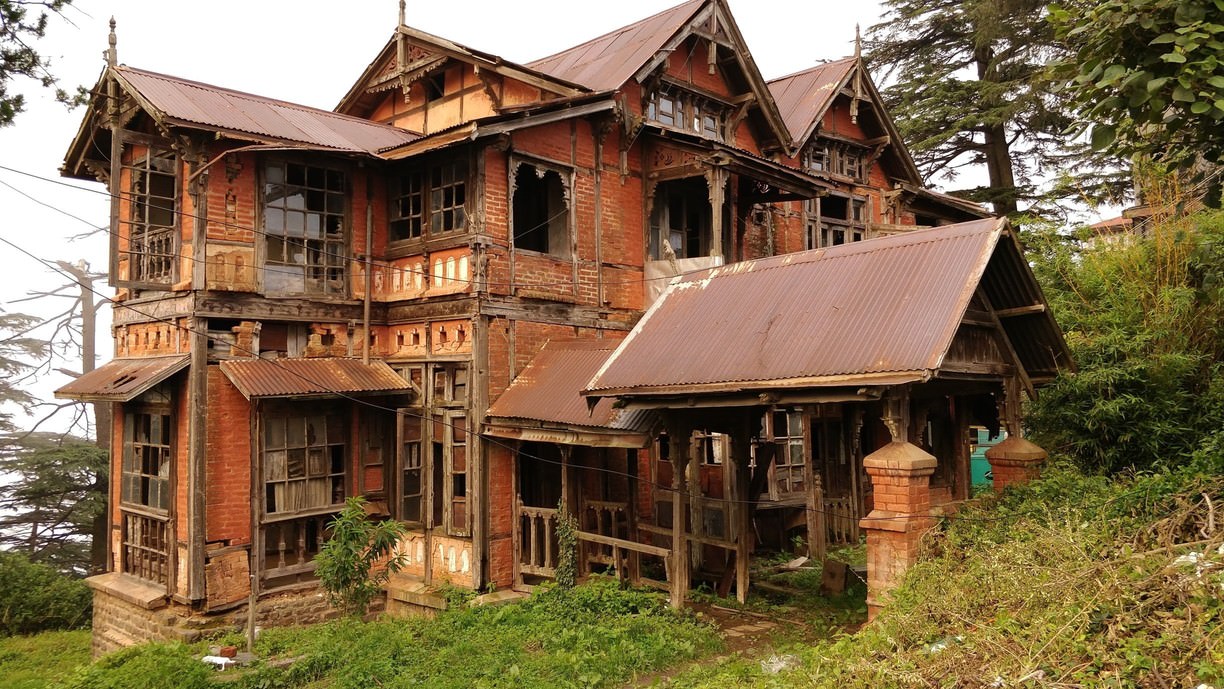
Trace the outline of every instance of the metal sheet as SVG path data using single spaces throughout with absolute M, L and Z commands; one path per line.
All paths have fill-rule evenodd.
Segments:
M 844 58 L 769 81 L 768 86 L 791 137 L 798 143 L 807 132 L 814 120 L 822 116 L 833 101 L 854 64 L 854 58 Z
M 164 356 L 114 359 L 54 391 L 55 398 L 94 402 L 128 402 L 188 366 L 189 355 Z
M 240 132 L 282 141 L 299 143 L 346 151 L 363 152 L 373 154 L 382 149 L 403 144 L 419 138 L 417 134 L 398 128 L 322 110 L 129 67 L 116 67 L 116 74 L 155 108 L 171 119 L 229 131 Z
M 556 54 L 528 63 L 527 67 L 551 76 L 582 85 L 597 91 L 619 89 L 673 37 L 706 1 L 692 0 Z
M 262 397 L 328 396 L 362 394 L 394 394 L 411 392 L 411 386 L 384 362 L 376 361 L 367 365 L 356 359 L 334 358 L 314 359 L 249 359 L 224 361 L 219 365 L 222 371 L 247 399 Z
M 591 411 L 586 400 L 580 394 L 586 384 L 617 346 L 619 340 L 558 340 L 549 342 L 491 406 L 487 415 L 505 426 L 510 419 L 522 419 L 558 425 L 636 433 L 645 433 L 651 428 L 653 417 L 649 412 L 616 410 L 612 400 L 601 400 Z
M 998 291 L 1001 307 L 1041 301 L 1041 294 L 1002 219 L 986 219 L 725 266 L 685 276 L 672 284 L 660 300 L 656 302 L 587 386 L 589 391 L 651 392 L 662 395 L 669 389 L 725 383 L 764 383 L 838 377 L 842 385 L 853 383 L 854 376 L 937 369 L 989 264 L 994 268 L 987 290 Z M 1061 339 L 1044 327 L 1018 331 L 1014 338 L 1034 340 L 1020 349 L 1027 352 L 1066 350 Z M 990 261 L 998 246 L 1009 256 Z

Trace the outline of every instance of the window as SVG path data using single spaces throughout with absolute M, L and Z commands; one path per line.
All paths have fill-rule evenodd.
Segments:
M 468 369 L 466 364 L 436 364 L 433 368 L 433 384 L 432 395 L 430 403 L 434 406 L 461 405 L 467 401 L 466 392 L 468 380 Z
M 866 198 L 833 194 L 805 202 L 805 209 L 807 216 L 805 224 L 807 248 L 829 247 L 865 239 L 867 232 L 867 220 L 869 216 Z
M 421 238 L 425 232 L 431 235 L 441 235 L 464 230 L 466 226 L 466 214 L 464 205 L 466 201 L 467 167 L 466 159 L 456 159 L 425 166 L 420 169 L 407 170 L 392 179 L 390 191 L 391 203 L 389 228 L 391 242 Z
M 809 171 L 822 174 L 831 173 L 862 182 L 866 181 L 867 171 L 867 149 L 848 142 L 835 142 L 824 139 L 814 139 L 804 152 L 804 165 Z
M 512 203 L 513 241 L 516 249 L 547 253 L 560 258 L 568 258 L 570 254 L 570 242 L 567 182 L 559 171 L 528 163 L 520 162 L 514 168 Z
M 467 431 L 466 416 L 462 413 L 434 414 L 431 432 L 431 455 L 433 478 L 433 525 L 443 525 L 449 535 L 466 536 L 469 530 L 467 467 Z
M 710 139 L 723 140 L 723 133 L 726 116 L 726 106 L 713 100 L 669 85 L 652 93 L 646 105 L 646 119 L 664 126 L 693 132 Z
M 269 162 L 265 168 L 263 218 L 266 246 L 264 274 L 264 288 L 269 293 L 341 296 L 346 294 L 347 259 L 346 254 L 346 178 L 342 171 L 315 166 L 284 162 Z
M 289 514 L 337 508 L 343 504 L 345 497 L 345 425 L 340 415 L 318 413 L 310 415 L 290 414 L 264 417 L 263 447 L 262 451 L 265 489 L 265 514 L 270 515 Z
M 775 445 L 775 457 L 773 470 L 774 486 L 778 496 L 792 495 L 806 490 L 805 477 L 805 459 L 802 412 L 796 410 L 776 410 L 771 416 L 771 425 L 770 432 L 772 441 Z
M 707 182 L 703 176 L 659 183 L 655 191 L 652 217 L 651 254 L 652 259 L 659 260 L 668 258 L 664 244 L 670 247 L 678 259 L 706 256 L 710 252 L 712 240 L 711 211 Z
M 424 470 L 422 446 L 423 442 L 423 424 L 420 410 L 405 410 L 400 412 L 401 476 L 401 502 L 400 519 L 409 522 L 423 522 L 424 516 Z
M 172 423 L 168 410 L 141 409 L 126 413 L 124 419 L 123 454 L 121 470 L 121 529 L 120 566 L 122 572 L 153 582 L 167 583 L 169 578 L 169 512 L 172 501 L 170 488 Z
M 127 222 L 128 247 L 123 256 L 127 261 L 127 279 L 134 285 L 168 285 L 173 281 L 177 243 L 176 233 L 178 205 L 177 160 L 172 152 L 148 148 L 147 153 L 124 166 L 129 178 L 128 188 L 130 213 Z

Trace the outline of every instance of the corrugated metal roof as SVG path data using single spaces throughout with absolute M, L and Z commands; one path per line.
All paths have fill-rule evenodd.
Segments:
M 938 369 L 989 263 L 992 273 L 984 285 L 996 309 L 1045 302 L 1015 241 L 1005 236 L 1006 220 L 985 219 L 811 251 L 728 265 L 677 278 L 586 386 L 590 392 L 650 393 L 712 385 L 752 389 L 780 383 L 810 385 L 867 383 L 872 377 L 896 381 L 899 373 L 922 378 Z M 1048 370 L 1069 365 L 1065 344 L 1047 310 L 1039 327 L 1006 327 L 1026 368 Z
M 165 116 L 173 120 L 221 130 L 246 133 L 264 138 L 341 150 L 374 154 L 381 149 L 403 144 L 419 138 L 417 134 L 395 127 L 318 109 L 125 66 L 115 67 L 115 72 L 125 84 Z
M 653 417 L 647 412 L 615 409 L 611 399 L 600 400 L 593 410 L 589 409 L 587 402 L 580 394 L 584 387 L 617 346 L 620 340 L 556 340 L 548 343 L 487 411 L 490 418 L 509 419 L 523 419 L 561 425 L 639 433 L 649 432 Z
M 768 86 L 791 137 L 796 141 L 802 141 L 816 119 L 822 117 L 836 96 L 840 87 L 855 64 L 855 58 L 848 57 L 769 81 Z
M 186 367 L 189 362 L 189 355 L 182 355 L 115 359 L 61 387 L 54 392 L 55 398 L 102 402 L 128 402 Z
M 707 0 L 691 0 L 684 3 L 556 54 L 527 63 L 528 68 L 599 91 L 617 89 L 626 83 L 687 22 Z
M 356 394 L 391 394 L 411 392 L 411 386 L 384 362 L 376 361 L 367 365 L 356 359 L 336 358 L 313 359 L 247 359 L 223 361 L 220 365 L 222 371 L 246 398 L 343 395 Z

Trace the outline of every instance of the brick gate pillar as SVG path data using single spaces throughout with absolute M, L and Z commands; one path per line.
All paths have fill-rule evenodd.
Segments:
M 864 458 L 863 464 L 872 481 L 875 508 L 859 523 L 866 534 L 868 587 L 867 598 L 869 620 L 874 618 L 885 602 L 887 593 L 898 585 L 905 572 L 917 559 L 919 539 L 931 525 L 929 480 L 937 464 L 935 457 L 912 444 L 902 441 L 894 441 Z
M 993 486 L 996 491 L 1001 491 L 1009 485 L 1017 485 L 1026 483 L 1038 477 L 1042 466 L 1048 457 L 1047 452 L 1039 446 L 1016 435 L 1009 435 L 1005 440 L 987 450 L 985 454 L 991 468 Z

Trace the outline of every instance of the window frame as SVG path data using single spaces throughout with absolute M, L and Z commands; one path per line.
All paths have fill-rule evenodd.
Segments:
M 829 247 L 861 241 L 867 238 L 871 208 L 869 197 L 835 192 L 830 192 L 824 196 L 806 200 L 804 204 L 805 218 L 805 245 L 808 250 Z M 825 212 L 825 198 L 834 197 L 845 200 L 847 217 L 826 217 Z M 842 241 L 836 241 L 836 233 L 841 233 Z
M 112 258 L 111 274 L 115 276 L 113 285 L 138 289 L 168 289 L 178 280 L 181 239 L 182 167 L 179 155 L 166 143 L 135 142 L 144 149 L 144 153 L 122 163 L 121 169 L 128 179 L 124 192 L 128 206 L 128 213 L 119 217 L 120 228 L 116 228 L 116 243 Z M 153 194 L 148 181 L 153 175 L 170 179 L 173 186 L 171 197 Z M 168 210 L 154 203 L 152 199 L 170 202 L 169 212 L 171 216 L 169 225 L 155 224 L 150 217 L 155 210 Z M 169 240 L 160 253 L 155 254 L 136 246 L 138 242 L 152 243 L 157 240 Z M 138 266 L 149 264 L 155 258 L 164 268 L 155 272 L 159 276 L 150 278 L 144 270 L 137 270 Z M 126 255 L 128 260 L 127 278 L 119 278 L 118 266 L 121 255 Z M 153 170 L 154 161 L 164 162 L 171 172 Z M 126 237 L 127 251 L 120 251 L 118 245 L 119 236 Z M 121 199 L 115 199 L 113 203 L 120 203 Z
M 807 416 L 801 408 L 773 408 L 768 415 L 768 441 L 774 445 L 774 460 L 771 464 L 769 478 L 770 490 L 778 500 L 785 500 L 804 495 L 810 488 L 807 482 L 806 466 L 809 459 L 807 447 Z M 783 434 L 778 431 L 778 416 L 783 416 L 786 427 Z M 795 452 L 796 448 L 798 452 L 797 462 Z M 793 424 L 798 423 L 797 429 Z M 784 469 L 786 474 L 782 475 Z
M 351 448 L 349 424 L 343 413 L 326 410 L 320 404 L 299 403 L 278 405 L 261 410 L 259 417 L 259 474 L 261 523 L 266 524 L 314 515 L 338 512 L 344 507 L 345 499 L 352 493 Z M 307 495 L 307 488 L 312 480 L 326 480 L 331 484 L 332 502 L 326 505 L 308 504 L 294 508 L 270 510 L 269 490 L 274 483 L 286 485 L 285 493 L 288 498 L 290 482 L 301 482 L 303 500 Z M 307 427 L 302 430 L 303 445 L 290 444 L 288 421 L 297 420 L 304 424 L 313 417 L 324 418 L 323 443 L 311 443 Z M 270 449 L 268 438 L 271 423 L 279 420 L 286 424 L 284 431 L 284 444 Z M 311 449 L 322 449 L 324 461 L 329 461 L 328 471 L 312 475 L 310 467 Z M 277 451 L 285 453 L 284 478 L 269 478 L 273 470 L 269 454 Z M 302 449 L 302 476 L 290 477 L 289 451 Z M 333 447 L 340 447 L 339 472 L 331 466 L 335 462 L 330 456 Z M 339 424 L 338 439 L 333 440 L 328 426 L 333 418 Z M 336 499 L 336 478 L 339 478 L 340 499 Z
M 727 127 L 731 105 L 711 95 L 704 94 L 667 80 L 648 93 L 643 103 L 643 118 L 652 124 L 665 128 L 684 132 L 725 143 L 728 139 Z
M 260 160 L 258 222 L 262 238 L 258 243 L 260 289 L 265 296 L 336 299 L 348 299 L 350 292 L 352 227 L 352 172 L 349 165 L 332 161 L 305 161 L 299 158 L 267 157 Z M 309 209 L 309 201 L 300 208 L 294 208 L 285 203 L 275 207 L 271 201 L 272 188 L 279 185 L 288 189 L 295 188 L 309 199 L 312 194 L 322 194 L 323 209 Z M 273 288 L 268 273 L 290 274 L 297 267 L 301 268 L 302 290 Z M 303 225 L 298 236 L 291 235 L 288 217 L 301 213 Z M 290 245 L 295 240 L 301 243 L 303 262 L 291 262 Z M 300 185 L 291 182 L 290 169 L 295 166 L 302 168 L 303 181 Z M 319 216 L 317 238 L 308 236 L 311 217 Z M 311 184 L 311 170 L 323 171 L 322 187 Z M 281 243 L 280 259 L 273 259 L 272 243 L 278 237 Z M 338 218 L 339 232 L 330 232 L 327 227 L 331 218 Z M 270 181 L 270 169 L 280 168 L 280 182 Z M 271 224 L 275 215 L 274 210 L 281 214 L 281 228 L 275 229 Z M 339 174 L 339 188 L 333 188 L 331 174 Z M 321 257 L 322 263 L 312 263 L 310 259 L 312 252 Z M 330 270 L 339 270 L 339 277 L 333 280 L 328 277 Z M 309 278 L 311 270 L 321 270 L 321 277 Z M 320 289 L 308 289 L 311 279 L 318 282 Z M 331 203 L 336 196 L 339 210 L 333 210 Z M 319 248 L 313 248 L 306 242 L 319 243 Z M 291 194 L 283 193 L 281 199 L 289 199 Z
M 844 178 L 859 183 L 868 182 L 869 162 L 869 148 L 855 143 L 822 137 L 814 137 L 804 148 L 802 162 L 804 169 L 811 173 Z
M 389 175 L 387 182 L 388 228 L 388 242 L 390 246 L 401 246 L 425 240 L 459 236 L 470 232 L 470 210 L 468 205 L 472 195 L 472 166 L 466 154 L 449 157 L 433 157 L 405 167 Z M 400 202 L 417 196 L 418 207 L 404 210 Z M 416 180 L 416 190 L 403 191 L 406 180 Z M 408 231 L 401 236 L 397 236 L 397 225 L 405 222 Z M 462 198 L 456 203 L 456 188 Z
M 512 248 L 516 251 L 551 257 L 563 261 L 571 261 L 576 252 L 576 245 L 573 196 L 574 174 L 573 168 L 541 160 L 537 158 L 516 155 L 510 158 L 508 182 L 509 217 L 510 221 L 509 234 Z M 525 165 L 534 168 L 536 176 L 543 182 L 550 174 L 555 174 L 560 184 L 560 210 L 547 218 L 546 246 L 544 250 L 520 246 L 519 230 L 516 226 L 517 204 L 516 198 L 521 188 L 517 178 Z M 554 234 L 563 241 L 563 246 L 554 248 Z M 539 223 L 528 230 L 535 231 L 545 226 Z M 553 220 L 561 220 L 555 227 Z M 551 207 L 546 212 L 553 213 Z

